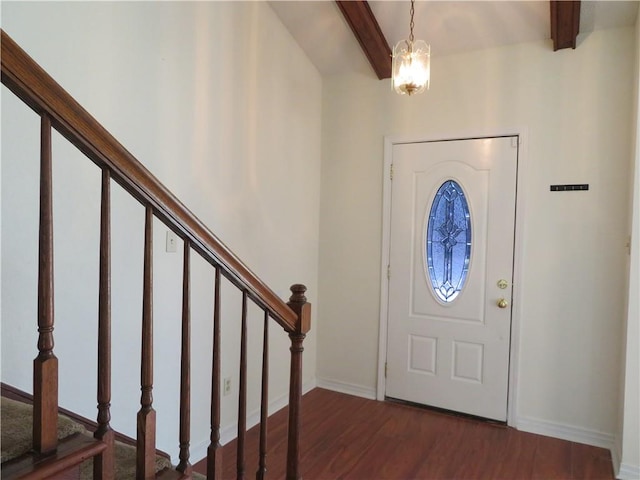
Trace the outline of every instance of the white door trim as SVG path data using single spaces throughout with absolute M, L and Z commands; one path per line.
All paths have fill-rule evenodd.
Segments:
M 486 138 L 518 135 L 520 143 L 516 183 L 517 188 L 514 250 L 511 343 L 510 354 L 507 424 L 515 427 L 517 415 L 520 337 L 521 301 L 523 288 L 522 262 L 525 203 L 526 194 L 524 184 L 526 161 L 526 152 L 528 148 L 528 130 L 524 127 L 451 135 L 407 136 L 384 136 L 384 147 L 382 234 L 380 309 L 377 388 L 376 393 L 377 400 L 384 401 L 386 388 L 385 367 L 387 359 L 388 307 L 389 280 L 387 275 L 389 262 L 390 245 L 391 203 L 391 167 L 393 146 L 397 144 L 436 141 Z

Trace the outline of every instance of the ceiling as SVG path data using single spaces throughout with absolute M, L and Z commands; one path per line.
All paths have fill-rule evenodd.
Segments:
M 549 1 L 421 1 L 415 2 L 415 37 L 430 42 L 432 57 L 504 45 L 550 39 L 550 22 Z M 335 2 L 330 0 L 318 1 L 285 1 L 271 0 L 270 4 L 276 14 L 323 76 L 347 73 L 374 74 L 372 69 Z M 582 1 L 578 45 L 593 30 L 635 25 L 640 1 Z M 409 35 L 409 0 L 399 1 L 369 1 L 370 6 L 390 47 Z

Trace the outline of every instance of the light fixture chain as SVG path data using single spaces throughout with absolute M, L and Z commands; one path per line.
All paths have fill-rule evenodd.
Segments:
M 412 45 L 414 41 L 414 35 L 413 31 L 414 25 L 414 0 L 411 0 L 410 15 L 410 33 L 409 40 Z

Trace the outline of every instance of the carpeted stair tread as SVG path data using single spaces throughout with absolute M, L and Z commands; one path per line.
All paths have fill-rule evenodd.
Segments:
M 136 450 L 134 446 L 128 445 L 116 441 L 115 446 L 116 451 L 115 472 L 115 479 L 122 480 L 135 479 L 136 461 Z M 92 460 L 88 460 L 81 465 L 80 472 L 80 480 L 93 480 L 93 465 Z M 156 473 L 166 468 L 172 469 L 174 468 L 166 457 L 156 456 Z M 207 477 L 193 471 L 192 478 L 200 480 L 205 480 Z
M 33 409 L 32 405 L 2 397 L 0 405 L 1 437 L 1 463 L 8 461 L 26 453 L 32 449 L 32 435 Z M 63 415 L 59 415 L 58 424 L 58 438 L 63 439 L 75 433 L 83 433 L 88 434 L 87 430 L 81 425 Z
M 1 463 L 14 459 L 32 450 L 32 439 L 33 405 L 3 397 L 1 397 L 0 411 L 1 431 Z M 115 478 L 119 480 L 135 479 L 136 459 L 136 447 L 115 441 Z M 63 415 L 58 415 L 58 438 L 62 440 L 76 433 L 80 433 L 89 437 L 94 436 L 84 426 Z M 80 464 L 80 479 L 85 480 L 93 480 L 93 458 Z M 169 459 L 161 456 L 156 456 L 156 473 L 166 468 L 173 469 Z M 193 478 L 198 480 L 207 478 L 203 475 L 193 472 Z
M 115 464 L 115 479 L 134 479 L 136 467 L 136 450 L 135 446 L 127 445 L 116 441 L 115 446 L 115 453 L 116 457 Z M 93 460 L 88 460 L 81 465 L 81 473 L 80 478 L 83 480 L 91 480 L 93 477 Z M 172 468 L 169 460 L 166 457 L 156 456 L 156 472 L 166 468 Z

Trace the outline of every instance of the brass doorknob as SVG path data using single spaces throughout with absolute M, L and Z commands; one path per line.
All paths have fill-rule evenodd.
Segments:
M 502 298 L 497 301 L 497 306 L 502 309 L 506 308 L 508 306 L 508 302 L 503 298 Z

